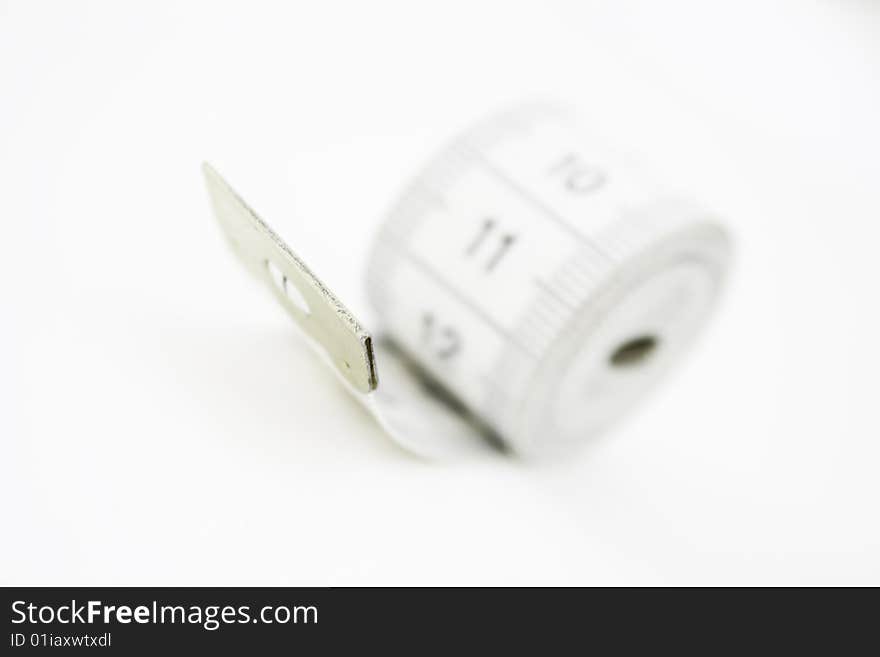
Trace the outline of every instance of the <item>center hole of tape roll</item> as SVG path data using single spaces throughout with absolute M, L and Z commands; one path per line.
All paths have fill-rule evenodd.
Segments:
M 611 354 L 608 361 L 615 367 L 631 367 L 645 362 L 656 349 L 658 344 L 658 339 L 652 335 L 641 335 L 630 339 L 620 344 Z
M 274 284 L 298 309 L 307 315 L 310 314 L 310 309 L 304 297 L 294 284 L 289 281 L 285 274 L 270 260 L 266 260 L 265 263 L 267 269 Z

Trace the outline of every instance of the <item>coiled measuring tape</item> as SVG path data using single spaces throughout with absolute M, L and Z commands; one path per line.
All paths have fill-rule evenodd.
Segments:
M 377 321 L 371 333 L 207 164 L 204 171 L 215 212 L 230 242 L 246 265 L 269 285 L 315 347 L 398 443 L 422 456 L 443 458 L 485 448 L 487 441 L 527 455 L 564 450 L 601 431 L 642 396 L 685 351 L 712 308 L 728 268 L 730 244 L 724 229 L 702 207 L 659 190 L 621 157 L 579 135 L 575 121 L 564 112 L 543 108 L 526 108 L 490 118 L 457 138 L 413 179 L 379 231 L 370 255 L 365 281 Z

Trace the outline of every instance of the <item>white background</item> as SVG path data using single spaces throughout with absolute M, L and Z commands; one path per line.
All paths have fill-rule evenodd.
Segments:
M 172 3 L 0 2 L 0 546 L 0 582 L 26 584 L 880 584 L 880 404 L 880 294 L 880 7 L 870 2 L 709 3 L 455 2 Z M 599 135 L 636 155 L 727 217 L 738 243 L 737 269 L 721 311 L 688 362 L 623 425 L 566 462 L 534 464 L 498 456 L 451 465 L 426 465 L 395 448 L 301 343 L 283 311 L 241 271 L 212 222 L 198 167 L 210 159 L 355 310 L 364 309 L 359 276 L 366 241 L 405 178 L 449 134 L 508 103 L 536 99 L 574 103 Z

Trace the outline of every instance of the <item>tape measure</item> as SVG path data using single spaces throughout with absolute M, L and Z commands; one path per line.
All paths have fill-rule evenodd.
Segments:
M 485 448 L 486 442 L 528 455 L 566 450 L 599 432 L 626 411 L 682 355 L 712 309 L 728 269 L 731 242 L 721 225 L 704 208 L 660 189 L 621 156 L 581 134 L 574 119 L 564 111 L 529 106 L 492 117 L 453 140 L 409 184 L 375 238 L 366 275 L 367 291 L 378 321 L 370 333 L 209 165 L 203 168 L 215 212 L 229 240 L 246 265 L 269 284 L 311 342 L 398 443 L 422 456 L 443 458 Z

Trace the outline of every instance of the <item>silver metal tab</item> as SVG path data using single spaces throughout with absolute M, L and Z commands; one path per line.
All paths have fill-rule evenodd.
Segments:
M 344 379 L 360 392 L 366 393 L 376 389 L 378 381 L 371 336 L 339 300 L 310 270 L 306 265 L 280 238 L 242 199 L 210 164 L 204 163 L 202 169 L 215 214 L 225 234 L 244 265 L 273 289 L 275 296 L 306 334 L 323 349 Z

